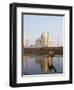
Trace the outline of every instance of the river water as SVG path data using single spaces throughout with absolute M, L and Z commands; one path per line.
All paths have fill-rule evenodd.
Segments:
M 25 75 L 29 75 L 42 74 L 54 74 L 57 73 L 55 74 L 59 73 L 63 73 L 63 56 L 61 55 L 56 55 L 53 57 L 48 56 L 50 55 L 36 55 L 30 54 L 32 55 L 24 55 L 22 65 L 22 74 Z

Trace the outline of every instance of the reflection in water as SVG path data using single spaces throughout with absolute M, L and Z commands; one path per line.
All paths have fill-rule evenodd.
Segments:
M 27 75 L 36 74 L 45 74 L 49 73 L 47 74 L 56 73 L 63 73 L 63 57 L 59 55 L 54 57 L 52 57 L 48 55 L 41 55 L 43 56 L 39 55 L 41 56 L 37 55 L 32 55 L 34 54 L 30 55 L 27 55 L 23 57 L 23 69 L 22 67 L 23 71 L 23 75 Z
M 51 72 L 54 68 L 55 73 L 56 71 L 56 70 L 54 66 L 53 65 L 53 57 L 45 56 L 41 57 L 42 58 L 38 57 L 36 58 L 36 62 L 40 64 L 41 70 L 46 73 L 50 72 L 48 71 L 50 70 Z

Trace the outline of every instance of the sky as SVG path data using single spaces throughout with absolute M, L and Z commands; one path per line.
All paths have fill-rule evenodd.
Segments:
M 34 45 L 35 44 L 35 40 L 40 37 L 42 32 L 49 32 L 51 38 L 53 42 L 53 46 L 55 46 L 57 41 L 59 40 L 61 46 L 62 44 L 63 46 L 64 29 L 64 16 L 56 16 L 52 15 L 54 16 L 50 15 L 45 16 L 47 15 L 28 15 L 24 14 L 23 17 L 23 32 L 24 30 L 23 35 L 24 40 L 25 42 L 25 38 L 29 40 L 30 41 L 28 41 L 31 46 L 31 44 Z M 60 39 L 57 39 L 58 38 Z

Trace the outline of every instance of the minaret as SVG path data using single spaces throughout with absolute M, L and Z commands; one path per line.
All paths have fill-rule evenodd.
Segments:
M 24 47 L 28 47 L 29 45 L 29 38 L 27 37 L 29 37 L 28 33 L 25 32 L 24 39 Z
M 61 46 L 60 37 L 61 36 L 60 33 L 57 37 L 56 45 L 57 47 Z

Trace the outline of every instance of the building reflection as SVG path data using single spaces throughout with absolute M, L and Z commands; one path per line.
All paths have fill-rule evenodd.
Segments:
M 22 69 L 22 74 L 25 73 L 25 75 L 28 69 L 28 62 L 30 58 L 29 55 L 25 55 L 27 56 L 23 56 Z
M 40 66 L 41 70 L 45 73 L 51 72 L 52 71 L 56 72 L 56 70 L 53 64 L 53 57 L 52 57 L 48 55 L 43 55 L 45 56 L 37 57 L 36 60 L 36 64 L 37 62 Z

